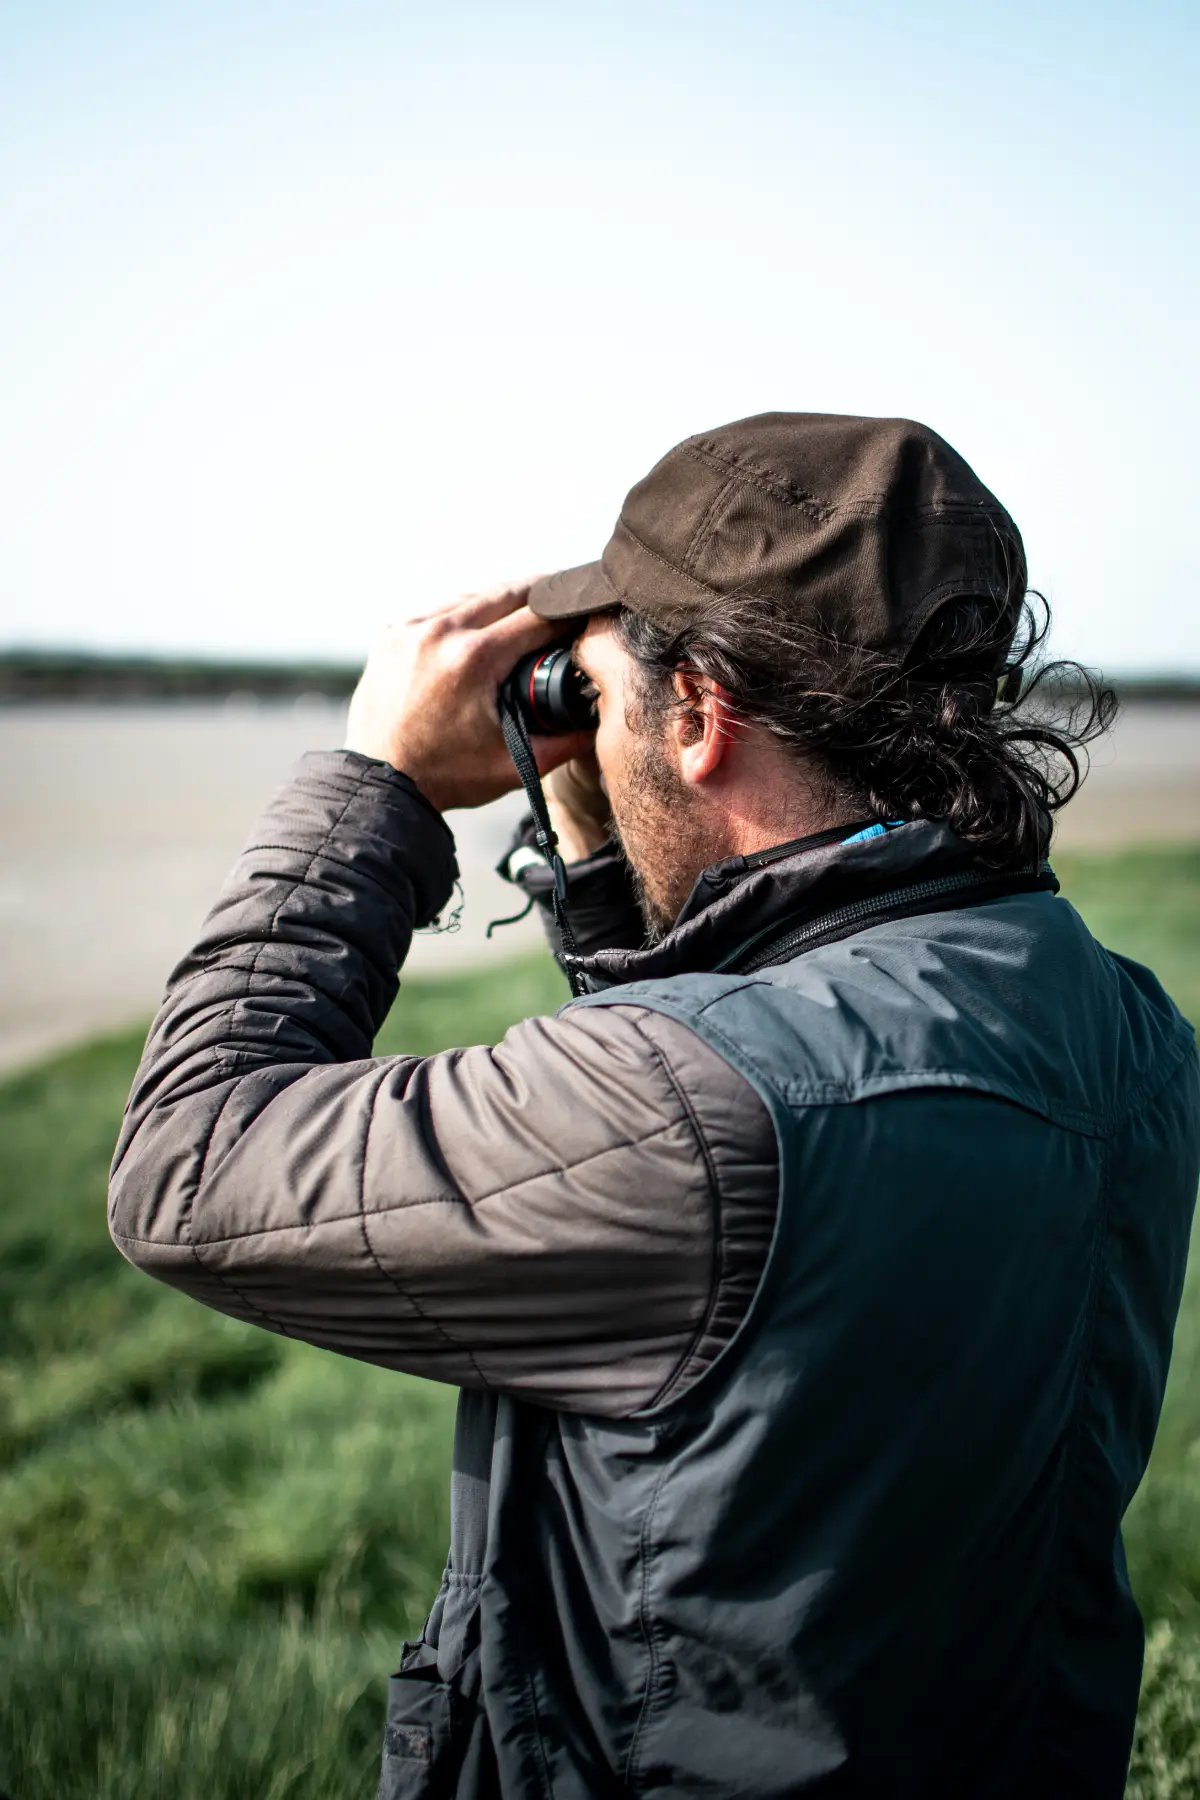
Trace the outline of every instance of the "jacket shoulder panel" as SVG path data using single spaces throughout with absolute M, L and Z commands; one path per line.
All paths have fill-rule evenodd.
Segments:
M 780 1148 L 772 1111 L 742 1074 L 695 1031 L 659 1013 L 629 1009 L 643 1035 L 652 1043 L 692 1119 L 715 1199 L 712 1279 L 708 1306 L 688 1352 L 654 1401 L 658 1405 L 678 1398 L 698 1381 L 728 1349 L 750 1315 L 766 1269 L 777 1226 L 780 1201 Z
M 1168 1080 L 1193 1039 L 1190 1029 L 1149 972 L 1111 956 L 1094 940 L 1068 902 L 1031 894 L 952 912 L 896 919 L 749 976 L 692 974 L 632 985 L 589 998 L 586 1005 L 632 1000 L 687 1022 L 786 1108 L 855 1103 L 890 1093 L 946 1087 L 990 1094 L 1039 1114 L 1064 1129 L 1103 1138 Z

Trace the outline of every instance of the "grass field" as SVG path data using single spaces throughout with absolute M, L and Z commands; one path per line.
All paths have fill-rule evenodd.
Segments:
M 341 1800 L 373 1792 L 384 1682 L 402 1636 L 419 1622 L 439 1574 L 445 1543 L 445 1484 L 454 1396 L 428 1385 L 367 1368 L 222 1320 L 128 1269 L 110 1247 L 103 1220 L 107 1162 L 141 1037 L 133 1033 L 83 1047 L 0 1086 L 0 1791 L 11 1800 Z M 1141 1724 L 1129 1792 L 1139 1800 L 1190 1800 L 1200 1793 L 1200 1280 L 1192 1273 L 1156 1457 L 1128 1520 L 1129 1562 L 1151 1629 Z M 1059 860 L 1066 888 L 1104 941 L 1152 963 L 1192 1018 L 1200 1018 L 1200 849 Z M 446 1043 L 494 1040 L 512 1018 L 558 1005 L 564 990 L 551 964 L 538 960 L 435 983 L 407 983 L 378 1047 L 425 1052 Z

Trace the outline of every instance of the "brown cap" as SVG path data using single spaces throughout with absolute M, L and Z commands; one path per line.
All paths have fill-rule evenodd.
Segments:
M 707 597 L 738 591 L 804 616 L 839 638 L 879 649 L 908 647 L 942 602 L 962 596 L 991 596 L 1016 619 L 1025 584 L 1024 552 L 1016 525 L 963 459 L 935 432 L 910 420 L 770 412 L 687 439 L 669 452 L 630 492 L 601 560 L 536 581 L 528 599 L 533 611 L 547 620 L 568 620 L 621 605 L 676 627 Z

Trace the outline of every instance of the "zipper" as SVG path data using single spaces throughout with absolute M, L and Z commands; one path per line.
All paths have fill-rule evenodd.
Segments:
M 1002 885 L 1006 893 L 1013 891 L 1013 877 L 991 876 L 966 872 L 934 878 L 849 904 L 789 930 L 768 926 L 715 965 L 715 970 L 749 974 L 800 952 L 827 937 L 848 927 L 865 926 L 875 919 L 893 914 L 896 908 L 948 895 Z M 1026 872 L 1025 879 L 1029 888 L 1057 886 L 1047 863 Z

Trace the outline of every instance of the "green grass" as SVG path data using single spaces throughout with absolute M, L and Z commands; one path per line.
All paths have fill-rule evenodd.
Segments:
M 111 1249 L 103 1220 L 107 1163 L 141 1038 L 129 1034 L 88 1045 L 0 1085 L 0 1790 L 10 1800 L 337 1800 L 373 1789 L 386 1673 L 429 1602 L 444 1555 L 452 1394 L 222 1320 L 134 1272 Z M 1130 1794 L 1138 1800 L 1180 1800 L 1200 1792 L 1200 1280 L 1192 1273 L 1168 1399 L 1151 1472 L 1129 1518 L 1129 1563 L 1153 1629 Z M 1200 1017 L 1200 850 L 1055 859 L 1066 889 L 1105 941 L 1154 964 L 1192 1018 Z M 425 1053 L 448 1043 L 495 1040 L 512 1019 L 560 1005 L 566 990 L 546 958 L 441 981 L 407 983 L 378 1048 Z
M 1200 844 L 1113 854 L 1052 853 L 1052 862 L 1065 894 L 1081 912 L 1102 944 L 1149 964 L 1187 1017 L 1200 1028 Z
M 378 1760 L 384 1687 L 403 1637 L 418 1628 L 436 1585 L 447 1544 L 446 1485 L 455 1396 L 448 1390 L 340 1359 L 223 1319 L 134 1272 L 112 1251 L 104 1221 L 107 1166 L 142 1037 L 134 1033 L 86 1045 L 0 1085 L 0 1792 L 16 1800 L 318 1800 L 370 1791 Z M 451 1043 L 495 1040 L 514 1018 L 561 1005 L 566 986 L 548 958 L 537 957 L 466 977 L 408 982 L 377 1047 L 422 1054 Z
M 1200 1254 L 1193 1254 L 1179 1320 L 1167 1397 L 1149 1470 L 1127 1518 L 1125 1533 L 1130 1574 L 1144 1612 L 1154 1623 L 1149 1635 L 1141 1712 L 1129 1788 L 1136 1800 L 1194 1800 L 1200 1793 Z M 1191 1021 L 1200 1024 L 1200 847 L 1186 846 L 1114 856 L 1060 854 L 1052 859 L 1065 891 L 1103 943 L 1150 964 Z

